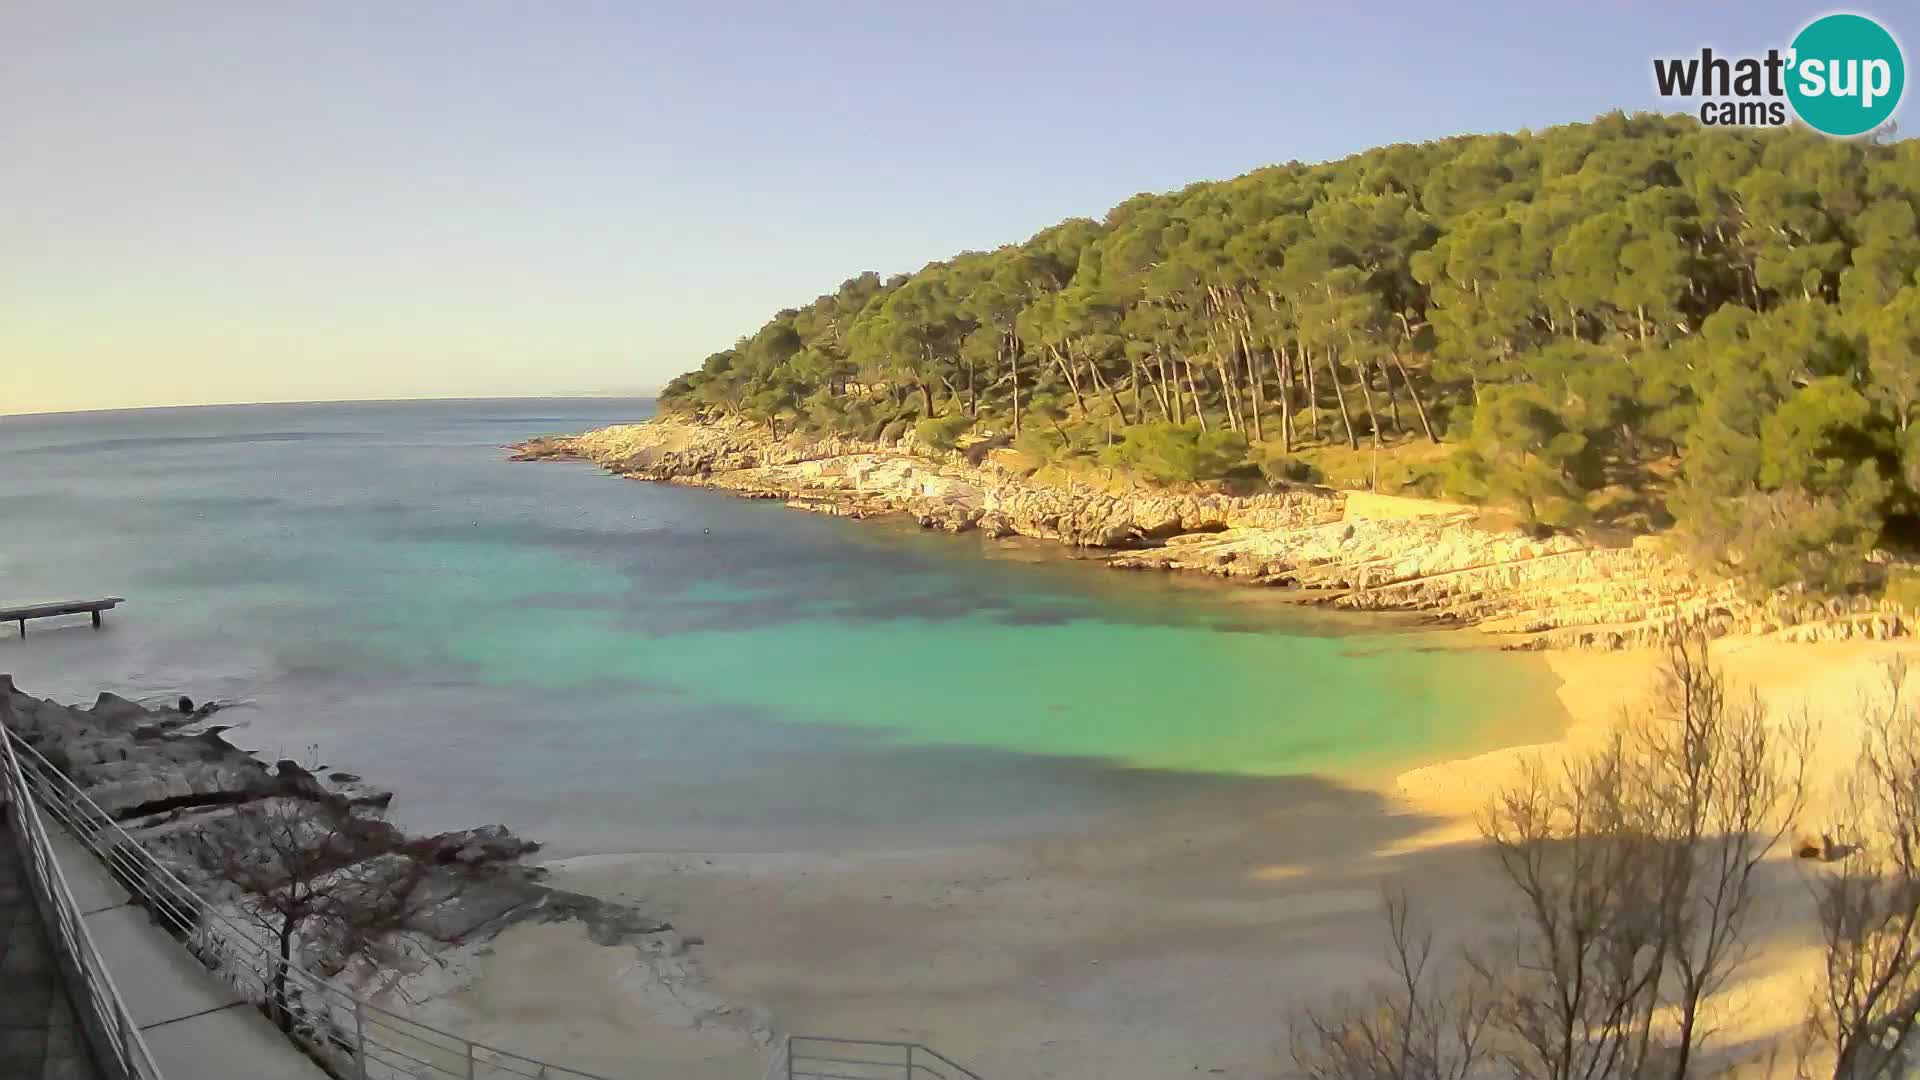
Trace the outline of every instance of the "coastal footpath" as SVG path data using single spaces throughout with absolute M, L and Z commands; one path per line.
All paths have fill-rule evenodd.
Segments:
M 927 528 L 1041 539 L 1079 548 L 1115 569 L 1194 571 L 1248 584 L 1285 587 L 1296 600 L 1352 610 L 1415 612 L 1437 623 L 1468 625 L 1497 636 L 1505 648 L 1629 648 L 1654 642 L 1678 620 L 1720 635 L 1776 636 L 1789 642 L 1907 637 L 1910 620 L 1897 608 L 1869 599 L 1815 600 L 1786 593 L 1758 602 L 1692 568 L 1657 535 L 1612 545 L 1564 532 L 1542 537 L 1495 521 L 1472 506 L 1303 485 L 1248 496 L 1122 489 L 1038 475 L 998 439 L 944 452 L 912 442 L 875 443 L 838 436 L 774 435 L 743 420 L 700 421 L 671 415 L 572 435 L 535 439 L 512 448 L 514 461 L 583 460 L 626 478 L 711 488 L 750 498 L 779 499 L 794 508 L 855 518 L 903 513 Z

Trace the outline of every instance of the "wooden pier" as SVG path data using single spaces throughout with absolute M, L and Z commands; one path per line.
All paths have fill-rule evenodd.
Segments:
M 0 622 L 13 621 L 18 623 L 20 637 L 25 638 L 27 620 L 85 613 L 90 613 L 93 627 L 97 629 L 102 625 L 101 613 L 126 601 L 122 597 L 108 597 L 103 599 L 58 602 L 0 609 Z

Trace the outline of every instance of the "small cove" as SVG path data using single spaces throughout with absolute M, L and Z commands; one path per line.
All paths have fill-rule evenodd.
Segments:
M 84 701 L 103 688 L 146 700 L 233 699 L 237 743 L 272 755 L 319 758 L 399 791 L 395 814 L 419 829 L 503 821 L 563 854 L 660 849 L 772 850 L 925 844 L 1050 829 L 1064 821 L 1270 783 L 1306 772 L 1362 776 L 1558 731 L 1555 681 L 1538 659 L 1464 646 L 1460 634 L 1406 628 L 1402 621 L 1305 609 L 1248 589 L 1082 566 L 1029 545 L 808 515 L 720 494 L 617 480 L 583 465 L 508 465 L 501 444 L 645 416 L 644 401 L 540 400 L 223 407 L 0 419 L 0 596 L 10 601 L 112 593 L 131 600 L 103 633 L 67 628 L 0 643 L 0 666 L 32 694 Z

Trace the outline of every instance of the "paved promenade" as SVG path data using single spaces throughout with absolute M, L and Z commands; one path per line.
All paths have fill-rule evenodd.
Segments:
M 254 1080 L 328 1080 L 325 1073 L 290 1042 L 259 1011 L 193 958 L 180 943 L 157 927 L 89 853 L 59 829 L 49 829 L 53 845 L 88 930 L 160 1069 L 168 1080 L 242 1076 Z M 92 1072 L 70 1074 L 91 1078 Z M 69 1074 L 47 1073 L 49 1079 Z M 0 1067 L 0 1076 L 12 1076 Z
M 21 863 L 11 828 L 5 816 L 0 814 L 0 1077 L 28 1080 L 97 1080 L 98 1075 L 61 978 Z

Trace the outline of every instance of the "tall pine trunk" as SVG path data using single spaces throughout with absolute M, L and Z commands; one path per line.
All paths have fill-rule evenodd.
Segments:
M 1221 382 L 1221 396 L 1226 428 L 1230 430 L 1239 430 L 1241 426 L 1236 415 L 1236 403 L 1237 389 L 1230 375 L 1228 364 L 1222 360 L 1216 335 L 1215 321 L 1210 320 L 1206 333 L 1208 355 Z M 1214 302 L 1210 305 L 1212 314 L 1216 320 L 1219 309 L 1217 294 L 1209 287 L 1209 296 L 1214 298 Z
M 1290 454 L 1293 450 L 1294 434 L 1292 410 L 1292 362 L 1282 346 L 1275 345 L 1270 347 L 1278 378 L 1279 400 L 1283 451 Z
M 1128 422 L 1124 407 L 1115 387 L 1112 383 L 1102 378 L 1097 361 L 1090 360 L 1088 367 L 1095 389 L 1106 393 L 1117 415 L 1123 424 Z M 1108 425 L 1108 440 L 1111 444 L 1111 421 Z
M 1406 387 L 1424 431 L 1430 442 L 1437 444 L 1439 441 L 1433 430 L 1417 387 L 1413 384 L 1399 356 L 1398 350 L 1389 353 L 1395 367 L 1400 373 L 1403 383 Z
M 1384 364 L 1376 358 L 1371 362 L 1372 370 L 1380 375 L 1389 406 L 1389 422 L 1396 437 L 1404 433 L 1398 402 L 1398 394 Z
M 1251 341 L 1243 331 L 1240 337 L 1242 354 L 1245 364 L 1251 399 L 1251 415 L 1252 437 L 1255 442 L 1264 442 L 1262 418 L 1262 378 L 1257 363 Z
M 1301 348 L 1302 369 L 1305 375 L 1307 402 L 1312 440 L 1320 442 L 1323 436 L 1318 403 L 1317 388 L 1314 368 L 1311 361 L 1311 349 L 1303 344 Z
M 1184 356 L 1176 360 L 1176 367 L 1184 366 L 1188 391 L 1191 398 L 1193 411 L 1202 431 L 1206 432 L 1210 430 L 1197 387 L 1193 365 L 1190 357 Z
M 1377 415 L 1375 411 L 1369 381 L 1366 361 L 1355 359 L 1354 364 L 1370 428 L 1372 445 L 1377 449 L 1381 445 L 1380 427 Z M 1349 351 L 1351 351 L 1351 339 L 1349 338 Z
M 1010 364 L 1012 403 L 1012 434 L 1017 439 L 1021 432 L 1021 425 L 1019 373 L 1019 342 L 1009 334 L 1009 344 L 1008 355 Z
M 1240 430 L 1241 425 L 1237 416 L 1235 407 L 1237 395 L 1237 388 L 1233 379 L 1230 366 L 1225 363 L 1218 352 L 1214 351 L 1212 355 L 1213 365 L 1222 385 L 1222 405 L 1225 416 L 1226 429 L 1235 431 Z
M 1087 413 L 1084 400 L 1070 352 L 1065 352 L 1049 343 L 1046 347 L 1066 379 L 1075 402 L 1077 411 L 1084 417 Z
M 1347 405 L 1339 375 L 1339 369 L 1336 356 L 1337 350 L 1329 345 L 1325 354 L 1330 377 L 1335 393 L 1339 414 L 1350 449 L 1357 449 L 1358 444 L 1350 413 Z

